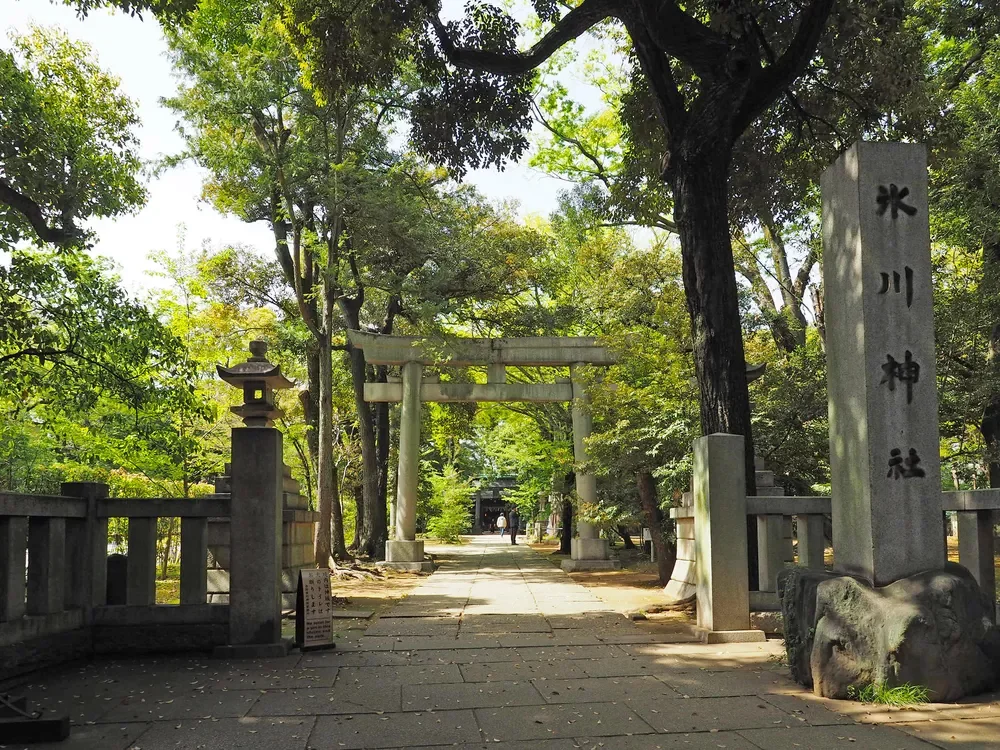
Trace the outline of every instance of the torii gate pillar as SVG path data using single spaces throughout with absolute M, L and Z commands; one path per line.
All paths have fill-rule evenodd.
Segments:
M 419 478 L 421 389 L 423 364 L 418 361 L 410 361 L 402 365 L 402 395 L 400 419 L 397 489 L 394 519 L 395 527 L 395 539 L 387 541 L 385 566 L 410 571 L 433 571 L 433 562 L 424 559 L 424 542 L 415 539 L 417 494 Z
M 562 561 L 562 568 L 568 572 L 587 570 L 616 569 L 621 567 L 620 561 L 611 558 L 608 541 L 599 537 L 598 531 L 594 525 L 582 519 L 582 511 L 588 505 L 595 506 L 597 501 L 596 477 L 591 473 L 582 471 L 578 468 L 589 460 L 585 442 L 592 432 L 592 419 L 586 394 L 577 376 L 581 363 L 574 363 L 570 368 L 572 391 L 571 411 L 573 428 L 574 462 L 578 467 L 575 473 L 576 491 L 578 503 L 576 516 L 577 536 L 571 540 L 571 559 Z

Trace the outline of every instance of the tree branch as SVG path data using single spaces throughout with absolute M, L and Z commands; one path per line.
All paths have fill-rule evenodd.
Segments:
M 781 91 L 791 85 L 809 62 L 826 27 L 826 23 L 836 0 L 813 0 L 800 15 L 799 25 L 794 36 L 786 49 L 775 62 L 761 69 L 751 77 L 750 84 L 734 119 L 734 132 L 741 133 L 771 104 Z
M 433 0 L 422 0 L 442 50 L 450 63 L 460 68 L 481 70 L 500 75 L 522 75 L 531 71 L 543 63 L 564 45 L 577 38 L 597 24 L 614 15 L 615 3 L 611 0 L 586 0 L 560 19 L 555 26 L 526 52 L 504 53 L 456 46 L 448 33 L 447 27 L 442 21 Z
M 603 163 L 578 139 L 564 133 L 559 130 L 547 120 L 536 102 L 532 99 L 531 106 L 537 119 L 548 131 L 558 139 L 575 146 L 580 153 L 595 166 L 596 170 L 593 174 L 610 190 L 611 183 Z
M 13 188 L 6 179 L 0 178 L 0 203 L 5 204 L 19 213 L 26 219 L 42 241 L 61 245 L 80 238 L 71 220 L 66 222 L 66 226 L 62 228 L 49 226 L 44 216 L 41 206 L 32 199 Z
M 700 78 L 712 78 L 717 71 L 724 68 L 730 53 L 730 44 L 724 36 L 700 22 L 680 8 L 674 0 L 640 0 L 636 4 L 639 10 L 637 20 L 647 32 L 650 39 L 660 51 L 669 55 L 688 65 Z

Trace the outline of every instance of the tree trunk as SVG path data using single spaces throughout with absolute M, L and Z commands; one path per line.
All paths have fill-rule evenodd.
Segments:
M 319 353 L 320 397 L 319 412 L 319 450 L 318 487 L 320 519 L 317 532 L 315 549 L 317 566 L 328 567 L 330 557 L 345 559 L 347 555 L 344 539 L 342 514 L 336 490 L 336 467 L 334 459 L 333 431 L 332 376 L 332 352 L 330 334 L 332 327 L 328 325 L 326 337 L 320 342 Z
M 569 495 L 564 495 L 561 513 L 561 520 L 560 545 L 559 554 L 571 554 L 571 544 L 573 528 L 573 507 Z
M 331 506 L 334 511 L 331 519 L 336 519 L 331 531 L 334 559 L 345 560 L 351 558 L 346 547 L 343 510 L 337 466 L 334 464 L 332 473 Z
M 175 531 L 176 518 L 170 518 L 168 521 L 167 532 L 161 564 L 161 580 L 165 580 L 167 577 L 170 554 L 172 548 Z
M 361 485 L 356 485 L 353 489 L 353 493 L 356 511 L 356 517 L 354 535 L 351 547 L 355 552 L 360 548 L 361 540 L 361 521 L 363 514 L 363 508 L 364 504 L 363 495 L 363 489 Z
M 989 483 L 991 488 L 1000 487 L 1000 393 L 994 388 L 988 392 L 980 429 L 985 441 L 988 466 Z M 984 298 L 995 299 L 997 290 L 1000 286 L 1000 237 L 990 236 L 984 240 L 983 255 L 983 273 L 981 288 Z M 992 308 L 993 324 L 989 344 L 986 368 L 986 382 L 995 383 L 1000 372 L 1000 311 L 995 304 Z
M 320 342 L 318 355 L 319 359 L 319 388 L 318 457 L 317 502 L 320 519 L 317 525 L 314 540 L 314 556 L 316 566 L 320 568 L 329 567 L 332 554 L 331 543 L 332 486 L 331 482 L 332 446 L 332 433 L 330 421 L 332 401 L 330 390 L 330 380 L 331 374 L 329 340 Z
M 363 501 L 358 552 L 376 559 L 384 556 L 384 548 L 387 537 L 387 528 L 384 499 L 380 508 L 378 492 L 378 460 L 374 419 L 371 406 L 364 400 L 364 387 L 366 380 L 366 365 L 362 349 L 352 347 L 350 352 L 352 383 L 358 415 L 358 435 L 361 446 L 362 462 L 362 483 Z
M 703 152 L 698 158 L 680 158 L 672 168 L 675 219 L 680 237 L 685 293 L 692 329 L 696 376 L 700 390 L 700 420 L 703 434 L 726 433 L 743 435 L 745 439 L 744 463 L 748 496 L 756 493 L 754 454 L 738 293 L 728 221 L 728 149 Z M 749 583 L 752 591 L 757 588 L 757 543 L 755 518 L 747 517 Z M 707 139 L 720 144 L 725 138 Z
M 620 525 L 617 527 L 617 531 L 623 540 L 624 548 L 628 550 L 635 549 L 636 547 L 627 529 L 624 525 Z
M 319 445 L 320 357 L 317 343 L 315 337 L 308 347 L 306 356 L 307 366 L 308 388 L 306 397 L 302 399 L 305 420 L 308 427 L 307 434 L 308 451 L 314 467 L 318 472 L 319 454 Z
M 651 473 L 647 471 L 642 471 L 637 473 L 638 492 L 641 506 L 646 524 L 650 530 L 650 535 L 657 559 L 658 577 L 661 586 L 666 586 L 670 579 L 676 558 L 676 550 L 666 543 L 664 536 L 657 505 L 655 481 Z
M 385 497 L 379 498 L 378 458 L 374 415 L 373 410 L 364 397 L 364 388 L 367 377 L 367 366 L 363 350 L 352 346 L 349 350 L 352 385 L 358 417 L 358 438 L 361 444 L 362 466 L 363 512 L 359 520 L 360 536 L 357 552 L 369 556 L 373 559 L 383 559 L 388 534 Z M 357 301 L 347 298 L 340 298 L 340 304 L 348 329 L 360 331 L 359 308 Z

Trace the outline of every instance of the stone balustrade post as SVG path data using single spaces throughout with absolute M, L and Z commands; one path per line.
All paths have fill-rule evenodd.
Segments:
M 130 517 L 128 521 L 128 544 L 126 590 L 126 604 L 131 605 L 151 605 L 155 603 L 156 549 L 157 535 L 157 517 Z
M 28 532 L 28 517 L 2 516 L 0 520 L 0 623 L 19 619 L 25 614 L 26 580 L 25 566 Z
M 958 527 L 959 562 L 970 571 L 982 590 L 994 604 L 992 609 L 995 618 L 996 604 L 996 585 L 994 561 L 994 510 L 979 510 L 977 511 L 961 511 L 957 513 Z
M 777 576 L 785 564 L 785 517 L 781 515 L 757 515 L 758 567 L 758 587 L 760 591 L 769 592 L 777 592 Z
M 85 621 L 91 620 L 92 608 L 106 604 L 108 540 L 108 518 L 99 518 L 97 514 L 99 501 L 109 497 L 109 485 L 98 482 L 70 482 L 61 484 L 60 495 L 81 498 L 87 501 L 87 515 L 85 520 L 69 519 L 67 523 L 67 560 L 70 591 L 67 591 L 66 604 L 68 608 L 83 608 L 86 613 Z
M 232 430 L 230 555 L 229 645 L 217 648 L 216 654 L 222 656 L 253 657 L 279 656 L 287 653 L 291 643 L 281 638 L 281 573 L 283 493 L 282 433 L 271 427 L 245 427 Z
M 825 517 L 820 514 L 799 515 L 796 520 L 798 548 L 798 564 L 816 570 L 822 570 L 824 566 L 825 543 L 824 526 Z
M 29 517 L 28 522 L 28 563 L 26 611 L 28 615 L 42 615 L 55 613 L 63 610 L 66 582 L 65 534 L 66 519 L 57 517 Z
M 207 562 L 208 540 L 208 518 L 181 518 L 180 604 L 205 604 L 207 600 Z
M 762 631 L 749 629 L 749 604 L 746 523 L 746 490 L 743 435 L 714 434 L 699 438 L 694 443 L 694 477 L 695 541 L 697 565 L 697 623 L 709 643 L 732 641 L 755 641 L 766 639 Z

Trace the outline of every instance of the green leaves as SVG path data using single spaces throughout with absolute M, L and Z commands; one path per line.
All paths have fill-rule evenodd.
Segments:
M 71 41 L 59 30 L 33 27 L 28 34 L 12 37 L 12 50 L 0 50 L 0 251 L 23 241 L 56 243 L 65 246 L 82 244 L 87 234 L 81 223 L 89 218 L 115 216 L 133 210 L 145 201 L 145 191 L 139 180 L 140 163 L 134 129 L 138 123 L 134 103 L 118 91 L 118 80 L 99 68 L 88 45 Z
M 0 266 L 0 316 L 6 322 L 0 329 L 0 395 L 27 402 L 52 399 L 84 409 L 105 394 L 136 410 L 149 400 L 162 398 L 167 381 L 187 376 L 183 347 L 142 304 L 132 301 L 100 265 L 82 255 L 69 255 L 25 250 L 13 252 L 9 265 Z M 182 387 L 176 393 L 181 399 L 187 389 Z
M 469 532 L 472 523 L 471 512 L 472 498 L 475 488 L 470 481 L 461 477 L 455 467 L 449 464 L 440 472 L 427 473 L 425 464 L 425 475 L 431 489 L 431 496 L 429 504 L 431 515 L 427 522 L 427 532 L 431 536 L 449 543 L 459 543 L 461 534 Z

